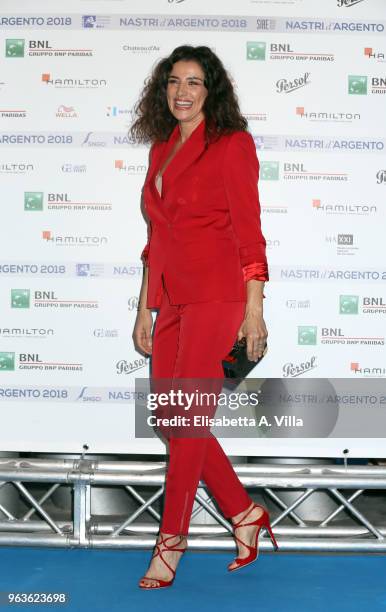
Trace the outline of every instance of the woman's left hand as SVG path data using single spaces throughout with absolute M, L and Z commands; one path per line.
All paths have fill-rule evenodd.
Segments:
M 264 319 L 262 313 L 254 312 L 247 312 L 238 332 L 238 340 L 244 337 L 246 338 L 247 346 L 247 356 L 250 361 L 257 361 L 258 358 L 262 356 L 265 345 L 267 340 L 268 334 Z

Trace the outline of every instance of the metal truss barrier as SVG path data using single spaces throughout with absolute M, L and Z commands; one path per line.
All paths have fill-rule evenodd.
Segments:
M 0 504 L 0 544 L 5 545 L 60 547 L 125 548 L 153 548 L 159 528 L 160 514 L 151 506 L 163 495 L 166 462 L 126 461 L 93 461 L 82 457 L 78 459 L 0 459 L 0 489 L 10 482 L 30 509 L 20 517 L 15 517 L 4 505 Z M 353 503 L 366 490 L 386 490 L 386 466 L 340 466 L 325 464 L 312 465 L 236 464 L 235 469 L 245 487 L 261 488 L 277 507 L 277 515 L 271 512 L 271 523 L 281 551 L 295 551 L 386 552 L 386 521 L 375 526 Z M 210 525 L 191 525 L 189 536 L 189 549 L 233 550 L 235 546 L 231 524 L 197 491 L 196 500 L 216 521 Z M 122 520 L 101 520 L 91 514 L 91 488 L 99 485 L 123 487 L 138 505 L 137 509 Z M 336 501 L 336 508 L 321 521 L 305 521 L 296 513 L 299 506 L 317 490 L 323 490 Z M 44 507 L 52 494 L 62 484 L 73 488 L 72 521 L 55 520 Z M 274 489 L 300 490 L 299 497 L 288 505 Z M 48 485 L 46 492 L 37 499 L 27 490 L 31 483 Z M 262 530 L 259 542 L 260 550 L 271 551 L 273 547 L 266 531 Z M 146 499 L 135 488 L 152 487 L 150 496 Z M 349 524 L 336 526 L 337 516 L 349 517 Z M 153 522 L 143 522 L 151 515 Z M 200 483 L 199 487 L 205 487 L 205 483 Z

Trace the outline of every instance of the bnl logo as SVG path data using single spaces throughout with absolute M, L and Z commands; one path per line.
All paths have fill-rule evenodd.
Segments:
M 5 56 L 8 58 L 17 58 L 24 57 L 25 43 L 24 39 L 6 39 Z
M 247 44 L 247 60 L 256 60 L 261 61 L 266 59 L 266 43 L 264 42 L 249 41 Z
M 316 345 L 317 341 L 317 326 L 298 326 L 298 345 Z
M 15 353 L 13 352 L 0 352 L 0 371 L 11 371 L 15 370 Z
M 30 289 L 11 289 L 11 308 L 30 308 Z
M 273 181 L 279 180 L 279 162 L 275 161 L 262 161 L 260 164 L 260 179 L 263 180 L 275 180 Z
M 367 76 L 363 76 L 349 75 L 348 78 L 348 93 L 351 95 L 367 95 Z
M 358 309 L 359 297 L 356 295 L 339 295 L 339 314 L 358 314 Z
M 25 192 L 24 197 L 24 211 L 43 211 L 43 192 Z

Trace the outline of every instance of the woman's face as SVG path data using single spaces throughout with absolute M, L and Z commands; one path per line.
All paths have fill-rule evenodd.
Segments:
M 204 84 L 204 80 L 205 76 L 202 68 L 197 62 L 181 60 L 175 63 L 168 78 L 167 93 L 167 100 L 170 111 L 177 120 L 183 122 L 200 121 L 204 118 L 204 114 L 202 110 L 208 91 Z

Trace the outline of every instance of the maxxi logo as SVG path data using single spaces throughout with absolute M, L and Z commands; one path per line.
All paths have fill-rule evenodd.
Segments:
M 338 244 L 343 245 L 352 245 L 353 243 L 353 235 L 351 234 L 338 234 Z

